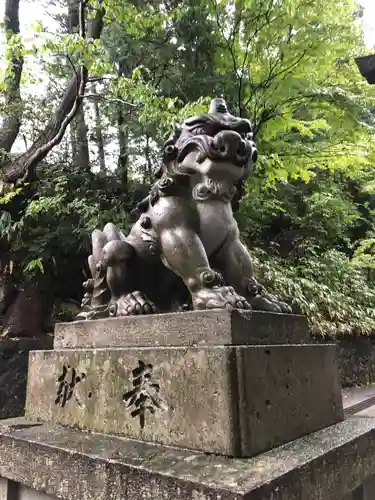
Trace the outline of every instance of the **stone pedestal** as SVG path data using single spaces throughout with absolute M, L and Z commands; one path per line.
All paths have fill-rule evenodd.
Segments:
M 364 480 L 375 473 L 375 424 L 372 419 L 356 418 L 344 421 L 340 386 L 334 345 L 309 344 L 307 323 L 303 317 L 257 312 L 202 311 L 195 312 L 70 323 L 57 325 L 53 351 L 34 351 L 30 355 L 26 411 L 25 418 L 0 422 L 0 475 L 5 479 L 4 488 L 16 488 L 12 500 L 39 498 L 138 500 L 154 497 L 158 499 L 254 499 L 341 499 L 364 486 Z
M 37 338 L 0 339 L 0 419 L 12 418 L 23 415 L 25 410 L 29 352 L 38 349 L 53 349 L 53 337 L 47 335 Z
M 238 457 L 249 457 L 337 422 L 343 419 L 341 393 L 334 345 L 312 345 L 291 342 L 305 341 L 308 330 L 305 318 L 256 312 L 250 313 L 226 310 L 182 313 L 72 323 L 57 326 L 54 351 L 31 353 L 26 414 L 30 418 L 167 445 Z
M 34 491 L 33 500 L 47 500 L 52 497 L 67 500 L 177 500 L 348 500 L 369 500 L 375 497 L 375 492 L 370 490 L 368 479 L 375 474 L 375 421 L 371 418 L 352 418 L 250 459 L 236 459 L 169 447 L 165 447 L 119 437 L 90 433 L 46 423 L 31 422 L 20 419 L 4 422 L 0 427 L 0 475 L 9 481 L 17 496 L 10 497 L 6 500 L 26 500 L 14 486 L 15 482 L 24 494 Z

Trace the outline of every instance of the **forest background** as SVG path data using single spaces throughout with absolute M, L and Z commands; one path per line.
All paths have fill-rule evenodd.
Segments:
M 211 98 L 224 95 L 233 114 L 249 117 L 253 121 L 260 157 L 236 216 L 244 239 L 255 259 L 258 277 L 265 286 L 293 304 L 294 311 L 307 314 L 313 334 L 320 336 L 367 335 L 375 333 L 375 90 L 360 75 L 354 58 L 372 53 L 368 11 L 354 0 L 128 0 L 58 0 L 34 3 L 23 0 L 4 0 L 0 72 L 0 236 L 0 312 L 4 336 L 31 336 L 50 330 L 54 321 L 72 319 L 80 304 L 90 248 L 90 232 L 111 220 L 125 230 L 131 225 L 130 211 L 148 190 L 160 162 L 160 149 L 174 122 L 180 122 L 187 116 L 206 111 Z M 33 5 L 43 21 L 38 22 Z

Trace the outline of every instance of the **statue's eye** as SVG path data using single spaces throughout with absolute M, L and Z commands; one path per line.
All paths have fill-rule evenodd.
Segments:
M 198 127 L 194 129 L 195 135 L 202 135 L 207 134 L 207 132 L 205 128 L 203 127 Z

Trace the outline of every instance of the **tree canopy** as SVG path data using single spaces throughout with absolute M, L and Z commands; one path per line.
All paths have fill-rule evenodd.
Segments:
M 55 0 L 45 5 L 46 18 L 22 32 L 18 17 L 29 4 L 24 0 L 6 0 L 2 30 L 4 51 L 0 79 L 0 151 L 2 179 L 0 205 L 0 255 L 2 282 L 19 289 L 47 287 L 51 291 L 50 310 L 62 301 L 80 299 L 90 231 L 111 220 L 127 229 L 133 204 L 146 192 L 160 163 L 159 150 L 173 123 L 205 110 L 210 98 L 223 95 L 233 111 L 252 120 L 260 158 L 237 214 L 243 237 L 256 257 L 259 277 L 267 286 L 293 303 L 295 310 L 307 314 L 313 332 L 318 335 L 371 334 L 375 328 L 374 248 L 375 194 L 374 89 L 360 76 L 354 58 L 370 51 L 364 46 L 360 8 L 355 0 L 194 0 L 182 1 Z M 10 302 L 3 300 L 3 318 Z

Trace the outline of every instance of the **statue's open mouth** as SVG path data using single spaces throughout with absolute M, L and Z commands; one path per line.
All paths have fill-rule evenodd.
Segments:
M 185 141 L 182 146 L 180 150 L 176 159 L 177 163 L 182 163 L 186 157 L 189 153 L 198 151 L 199 153 L 197 161 L 200 163 L 209 156 L 209 154 L 213 140 L 213 138 L 207 135 L 198 135 L 190 138 Z
M 244 139 L 238 134 L 232 131 L 221 131 L 213 137 L 206 135 L 199 135 L 189 138 L 182 146 L 176 158 L 178 164 L 182 163 L 188 154 L 194 152 L 199 152 L 196 162 L 201 163 L 207 158 L 214 162 L 220 162 L 232 164 L 242 168 L 248 163 L 251 158 L 253 164 L 257 158 L 257 153 L 256 148 L 252 146 L 251 142 Z

